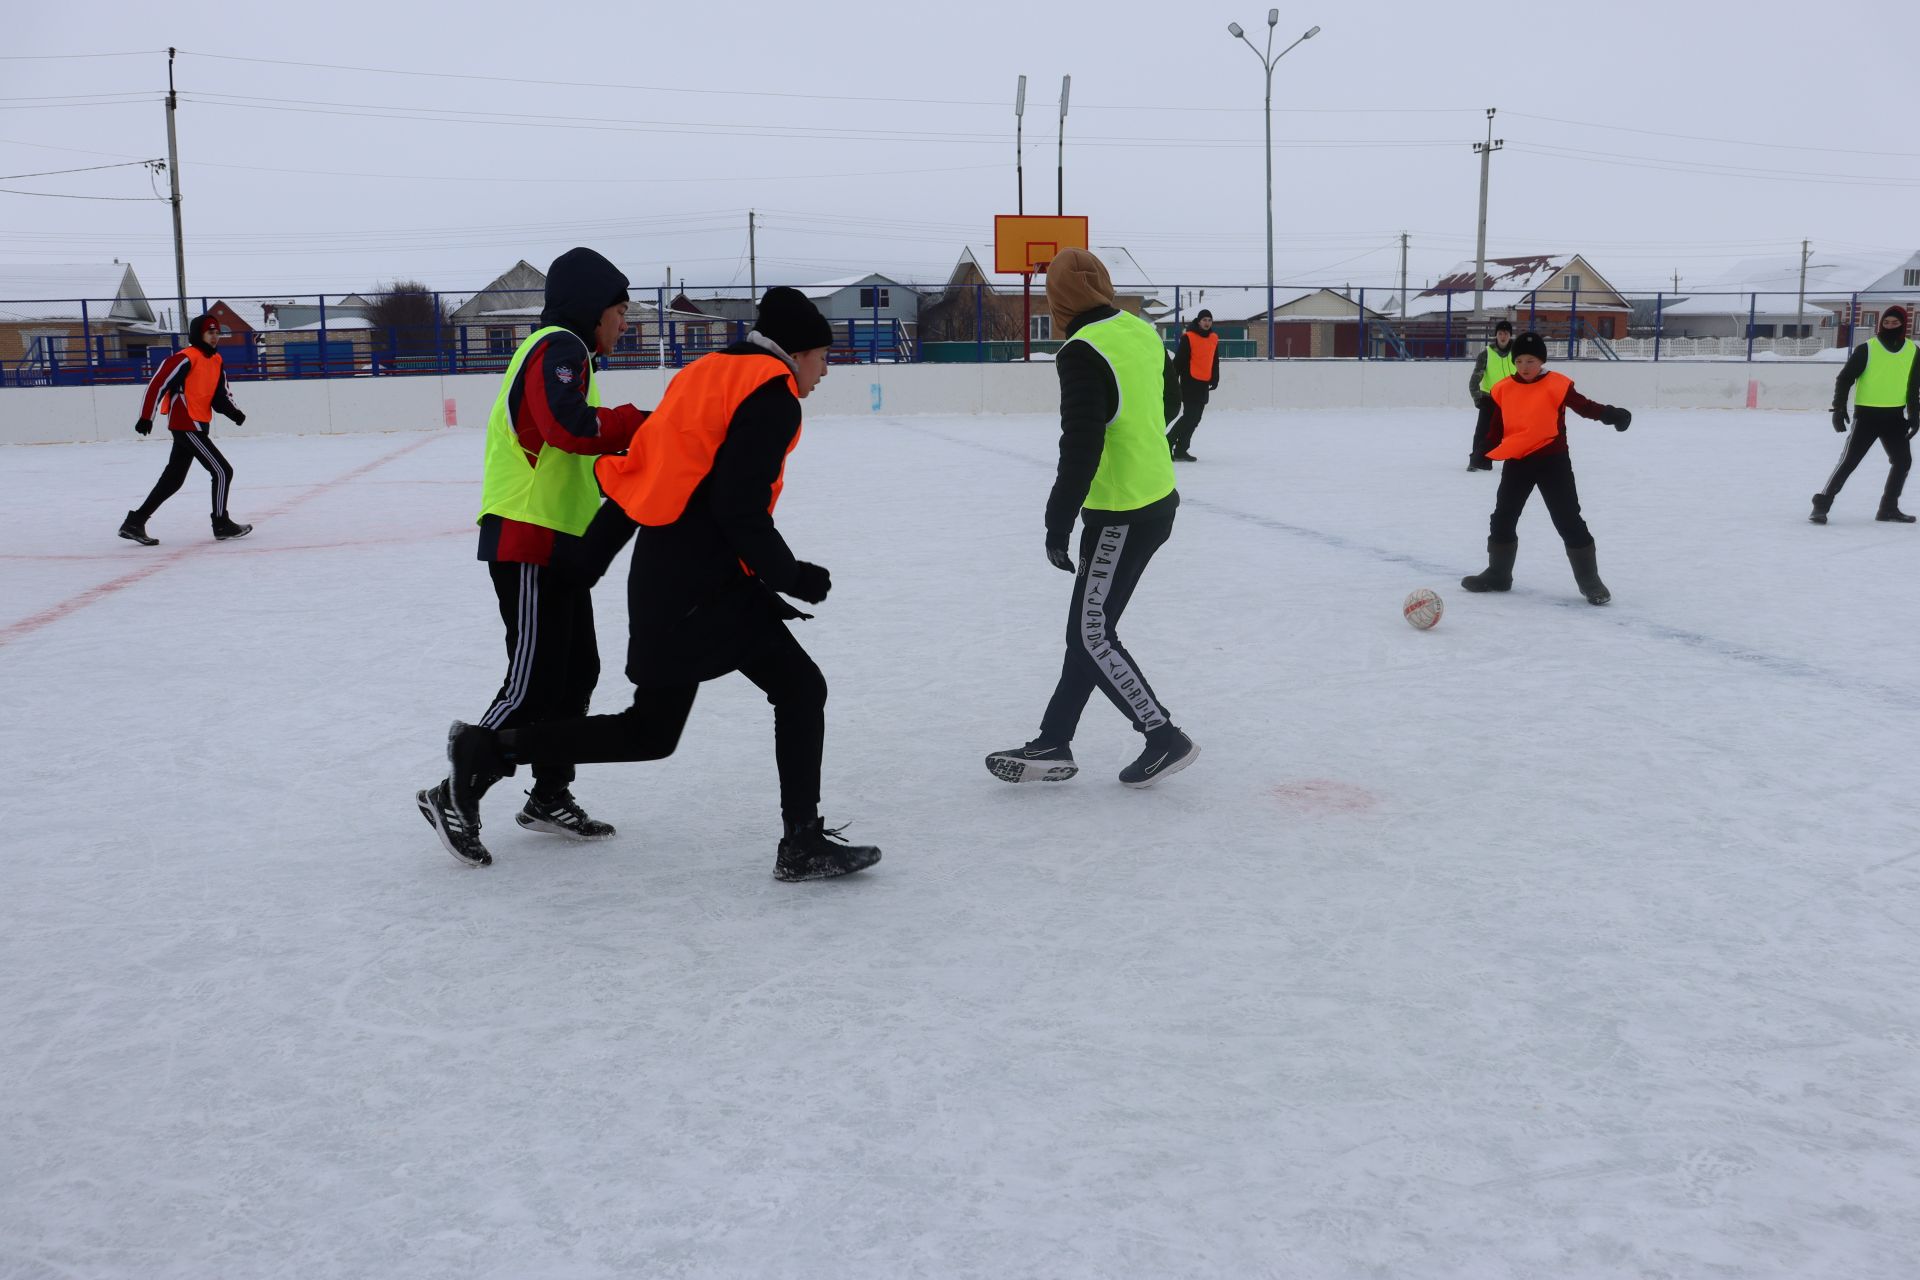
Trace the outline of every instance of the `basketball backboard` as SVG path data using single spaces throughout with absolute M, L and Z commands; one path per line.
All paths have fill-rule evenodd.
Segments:
M 1000 215 L 995 217 L 995 272 L 1009 274 L 1043 273 L 1047 265 L 1060 250 L 1068 247 L 1084 249 L 1089 247 L 1088 217 L 1082 216 Z

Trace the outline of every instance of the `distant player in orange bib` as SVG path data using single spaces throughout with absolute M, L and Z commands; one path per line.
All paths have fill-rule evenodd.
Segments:
M 1220 374 L 1218 351 L 1219 339 L 1213 328 L 1214 320 L 1210 310 L 1202 309 L 1181 336 L 1174 357 L 1180 388 L 1180 414 L 1166 434 L 1172 458 L 1176 461 L 1198 461 L 1189 448 L 1213 389 L 1218 389 Z
M 1487 391 L 1493 405 L 1486 438 L 1488 458 L 1504 462 L 1487 543 L 1489 566 L 1484 572 L 1461 579 L 1463 588 L 1471 592 L 1509 591 L 1517 552 L 1517 521 L 1533 491 L 1538 488 L 1563 542 L 1580 591 L 1592 605 L 1605 605 L 1612 597 L 1598 574 L 1594 540 L 1581 514 L 1567 440 L 1566 410 L 1626 431 L 1632 419 L 1627 409 L 1599 404 L 1580 394 L 1567 376 L 1546 371 L 1547 346 L 1539 334 L 1528 331 L 1512 343 L 1515 373 Z
M 172 439 L 172 452 L 159 480 L 139 508 L 126 513 L 118 536 L 145 546 L 158 545 L 145 529 L 146 521 L 181 487 L 194 464 L 204 466 L 211 478 L 211 529 L 216 540 L 244 537 L 253 527 L 235 523 L 228 515 L 227 500 L 234 469 L 211 439 L 211 416 L 216 410 L 238 425 L 246 419 L 230 396 L 218 345 L 223 333 L 216 318 L 204 314 L 190 321 L 188 346 L 167 359 L 149 382 L 135 429 L 143 437 L 152 431 L 155 412 L 165 415 Z

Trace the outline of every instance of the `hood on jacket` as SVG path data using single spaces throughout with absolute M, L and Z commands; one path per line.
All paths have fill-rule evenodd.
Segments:
M 588 248 L 577 247 L 567 251 L 554 260 L 547 274 L 543 308 L 540 318 L 540 326 L 560 326 L 580 337 L 592 350 L 595 330 L 603 313 L 609 307 L 628 300 L 629 279 L 602 255 Z
M 205 313 L 193 318 L 189 325 L 188 332 L 191 344 L 210 354 L 217 350 L 217 346 L 204 340 L 205 330 L 219 321 L 211 313 Z
M 1063 336 L 1077 317 L 1098 307 L 1115 305 L 1115 296 L 1110 276 L 1104 263 L 1090 251 L 1068 247 L 1060 250 L 1047 267 L 1045 291 L 1054 332 Z

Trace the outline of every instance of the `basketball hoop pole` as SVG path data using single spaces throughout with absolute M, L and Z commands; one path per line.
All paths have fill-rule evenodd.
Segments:
M 1032 273 L 1023 273 L 1023 361 L 1030 362 L 1031 358 L 1031 287 Z

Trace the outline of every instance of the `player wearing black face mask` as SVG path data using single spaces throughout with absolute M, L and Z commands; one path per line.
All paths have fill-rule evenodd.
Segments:
M 1920 362 L 1908 334 L 1909 317 L 1905 307 L 1891 306 L 1882 315 L 1876 336 L 1855 349 L 1837 378 L 1831 422 L 1836 433 L 1848 431 L 1847 397 L 1851 389 L 1854 402 L 1852 429 L 1841 458 L 1822 491 L 1814 495 L 1810 522 L 1825 525 L 1833 501 L 1853 471 L 1877 441 L 1885 449 L 1891 468 L 1875 520 L 1913 524 L 1916 518 L 1901 511 L 1897 504 L 1912 463 L 1911 440 L 1920 429 Z

